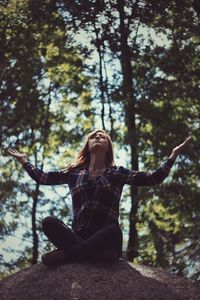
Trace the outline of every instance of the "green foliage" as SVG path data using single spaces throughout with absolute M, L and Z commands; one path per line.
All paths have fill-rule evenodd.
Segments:
M 135 120 L 138 143 L 137 147 L 140 169 L 147 171 L 157 168 L 170 154 L 170 150 L 190 134 L 194 140 L 187 153 L 180 156 L 168 178 L 162 186 L 140 189 L 138 194 L 137 229 L 140 241 L 138 262 L 165 267 L 176 273 L 198 279 L 199 243 L 200 208 L 199 199 L 199 121 L 200 115 L 199 90 L 199 16 L 196 1 L 181 1 L 181 10 L 179 1 L 78 1 L 53 1 L 11 0 L 6 7 L 0 6 L 0 53 L 1 57 L 0 92 L 0 102 L 1 116 L 0 120 L 2 152 L 5 156 L 8 147 L 14 146 L 27 153 L 31 161 L 40 167 L 59 168 L 65 167 L 74 157 L 84 134 L 96 125 L 105 123 L 115 141 L 117 149 L 124 148 L 130 157 L 129 137 L 132 133 L 126 125 L 127 117 L 126 113 L 127 97 L 123 92 L 123 80 L 128 79 L 133 88 L 135 106 L 128 111 Z M 50 250 L 51 246 L 41 234 L 41 222 L 48 212 L 71 222 L 71 210 L 69 197 L 64 196 L 62 188 L 40 187 L 38 192 L 32 181 L 24 183 L 24 174 L 18 164 L 8 157 L 2 157 L 0 166 L 2 171 L 1 196 L 1 218 L 0 227 L 5 239 L 9 233 L 14 234 L 20 223 L 23 229 L 22 237 L 32 243 L 31 217 L 33 213 L 33 203 L 37 202 L 37 232 L 40 236 L 40 249 Z M 21 268 L 31 261 L 32 246 L 24 246 L 13 264 Z M 123 74 L 122 56 L 123 49 L 122 36 L 127 38 L 128 54 L 125 55 L 123 62 L 131 62 L 130 79 Z M 123 196 L 120 220 L 123 229 L 127 231 L 128 212 L 125 203 L 131 194 L 126 192 Z M 123 18 L 125 26 L 123 36 L 119 28 Z M 130 165 L 130 161 L 136 157 L 131 157 L 125 162 Z M 93 58 L 98 57 L 99 61 Z
M 170 177 L 162 187 L 155 187 L 152 192 L 153 198 L 146 190 L 140 193 L 141 205 L 139 212 L 139 233 L 141 237 L 140 249 L 141 255 L 137 260 L 152 264 L 167 267 L 177 273 L 191 276 L 194 270 L 198 268 L 199 253 L 197 249 L 199 241 L 198 235 L 199 219 L 199 167 L 199 150 L 196 143 L 199 135 L 199 105 L 197 87 L 200 81 L 196 76 L 198 69 L 196 60 L 199 55 L 196 42 L 197 19 L 193 10 L 186 5 L 181 11 L 176 9 L 173 5 L 168 7 L 167 21 L 165 11 L 160 12 L 159 17 L 155 21 L 151 20 L 151 26 L 155 27 L 157 31 L 161 32 L 167 29 L 167 36 L 169 43 L 167 47 L 157 46 L 152 42 L 153 47 L 146 47 L 134 63 L 134 74 L 138 91 L 143 90 L 138 102 L 139 128 L 140 137 L 139 150 L 144 169 L 151 170 L 161 163 L 163 158 L 169 155 L 172 148 L 190 134 L 193 138 L 193 144 L 189 147 L 188 152 L 180 156 L 171 173 Z M 187 21 L 189 16 L 193 18 L 193 23 Z M 142 74 L 144 80 L 140 80 Z
M 1 66 L 3 71 L 1 75 L 0 97 L 1 117 L 0 121 L 2 153 L 0 167 L 2 171 L 1 194 L 1 220 L 0 224 L 1 232 L 1 238 L 5 240 L 5 245 L 10 236 L 17 237 L 21 236 L 22 244 L 19 252 L 13 247 L 8 247 L 7 251 L 14 259 L 10 263 L 2 257 L 2 262 L 6 268 L 12 272 L 29 264 L 33 261 L 33 249 L 38 247 L 32 243 L 32 235 L 39 235 L 40 249 L 44 247 L 46 241 L 41 233 L 41 220 L 49 214 L 61 217 L 71 223 L 71 212 L 69 202 L 69 197 L 62 198 L 63 188 L 55 190 L 51 187 L 37 187 L 33 181 L 24 182 L 24 172 L 21 165 L 8 156 L 7 148 L 14 147 L 27 154 L 30 161 L 42 169 L 57 169 L 65 167 L 75 156 L 78 142 L 82 136 L 94 124 L 94 119 L 89 113 L 91 109 L 91 100 L 90 77 L 84 73 L 84 66 L 82 60 L 85 52 L 80 49 L 75 49 L 69 44 L 70 38 L 65 29 L 65 25 L 54 1 L 41 1 L 40 6 L 34 1 L 16 1 L 12 0 L 6 7 L 1 7 L 1 13 L 0 26 L 5 30 L 1 30 Z M 36 227 L 35 232 L 32 221 Z

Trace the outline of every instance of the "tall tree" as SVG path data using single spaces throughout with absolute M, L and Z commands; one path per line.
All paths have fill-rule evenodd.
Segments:
M 16 147 L 27 154 L 31 162 L 42 169 L 48 164 L 57 169 L 66 166 L 74 154 L 78 142 L 82 136 L 93 124 L 93 118 L 90 114 L 92 110 L 90 105 L 91 93 L 89 78 L 84 71 L 83 57 L 88 55 L 84 48 L 75 49 L 70 45 L 71 35 L 65 32 L 65 24 L 62 16 L 58 10 L 54 1 L 41 1 L 40 6 L 33 1 L 25 1 L 17 2 L 13 0 L 5 7 L 1 7 L 1 44 L 2 66 L 0 94 L 1 100 L 1 137 L 2 151 L 1 168 L 2 172 L 1 191 L 1 228 L 2 238 L 6 238 L 9 234 L 14 235 L 17 229 L 21 229 L 22 240 L 28 240 L 32 232 L 33 241 L 31 247 L 25 243 L 25 247 L 9 267 L 13 268 L 29 263 L 36 263 L 38 259 L 40 222 L 46 210 L 55 214 L 59 211 L 62 216 L 66 217 L 69 211 L 65 201 L 61 201 L 57 206 L 45 199 L 47 189 L 43 189 L 37 184 L 23 183 L 24 174 L 21 168 L 12 158 L 8 158 L 6 150 L 10 147 Z M 52 197 L 60 197 L 58 192 L 52 192 Z M 27 221 L 27 227 L 19 226 Z
M 198 126 L 198 105 L 195 91 L 197 86 L 196 73 L 190 67 L 195 64 L 198 54 L 194 49 L 199 42 L 197 35 L 198 25 L 198 6 L 196 1 L 183 1 L 180 8 L 180 1 L 164 1 L 98 1 L 74 1 L 58 2 L 63 4 L 62 8 L 70 13 L 72 23 L 75 29 L 81 28 L 85 32 L 90 33 L 91 41 L 98 49 L 99 44 L 106 45 L 106 54 L 110 59 L 109 64 L 118 57 L 122 67 L 115 70 L 119 75 L 118 85 L 111 84 L 113 91 L 111 91 L 113 106 L 120 104 L 127 135 L 123 135 L 123 143 L 131 147 L 132 168 L 137 169 L 137 149 L 139 149 L 141 166 L 148 169 L 158 165 L 163 157 L 167 156 L 178 136 L 181 141 L 188 133 L 189 128 L 195 137 Z M 156 255 L 156 263 L 165 266 L 170 264 L 170 258 L 166 256 L 167 238 L 172 236 L 159 228 L 159 223 L 149 219 L 148 236 L 153 238 Z M 148 195 L 144 192 L 143 196 L 136 197 L 132 191 L 132 201 L 129 248 L 137 249 L 137 229 L 141 226 L 140 222 L 136 225 L 136 212 L 140 221 L 144 220 L 145 214 L 141 217 L 137 199 L 142 199 L 145 205 L 149 196 L 144 202 L 143 197 Z M 173 214 L 170 230 L 175 230 L 175 226 L 177 215 Z M 94 30 L 91 25 L 95 23 L 98 30 L 98 40 L 93 34 Z M 166 210 L 166 220 L 170 213 L 161 203 L 160 211 Z M 176 243 L 173 237 L 170 251 L 173 251 Z M 184 109 L 187 98 L 193 106 L 188 106 Z M 166 45 L 159 46 L 162 38 L 166 40 Z M 130 251 L 129 259 L 133 258 L 135 251 Z M 146 209 L 140 201 L 141 210 Z M 196 121 L 191 123 L 191 115 Z M 88 15 L 88 7 L 92 8 Z M 191 161 L 187 167 L 191 169 Z M 158 197 L 151 198 L 154 202 Z M 189 96 L 189 90 L 194 96 Z M 194 57 L 193 63 L 189 58 Z M 160 39 L 156 42 L 156 35 Z M 154 189 L 157 196 L 158 190 Z M 167 201 L 167 195 L 163 201 Z M 170 209 L 174 210 L 173 204 Z M 150 123 L 146 118 L 151 119 Z M 188 81 L 188 77 L 193 79 Z M 194 159 L 194 164 L 198 161 Z M 183 165 L 179 165 L 184 170 Z M 194 199 L 197 197 L 193 194 Z

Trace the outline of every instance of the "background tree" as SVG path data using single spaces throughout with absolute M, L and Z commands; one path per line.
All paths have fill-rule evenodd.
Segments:
M 133 260 L 139 250 L 137 261 L 167 268 L 174 272 L 198 279 L 199 239 L 198 227 L 199 223 L 199 151 L 197 143 L 199 135 L 199 107 L 198 92 L 199 80 L 198 76 L 199 46 L 199 6 L 197 1 L 130 1 L 126 0 L 98 1 L 91 0 L 83 1 L 40 1 L 40 5 L 33 1 L 24 0 L 17 4 L 13 0 L 7 7 L 2 9 L 1 19 L 2 33 L 2 58 L 3 73 L 1 89 L 4 102 L 0 102 L 2 112 L 9 110 L 8 118 L 1 118 L 1 139 L 5 148 L 13 143 L 20 144 L 26 152 L 28 145 L 31 154 L 38 154 L 34 161 L 41 167 L 46 164 L 57 167 L 70 160 L 79 145 L 82 134 L 90 130 L 92 126 L 106 128 L 110 133 L 115 142 L 115 149 L 126 154 L 125 164 L 130 168 L 144 170 L 152 170 L 168 157 L 172 148 L 180 142 L 189 134 L 193 136 L 193 142 L 187 154 L 183 154 L 178 160 L 169 177 L 161 187 L 134 189 L 125 189 L 123 193 L 120 219 L 125 232 L 129 232 L 128 259 Z M 2 202 L 5 208 L 5 203 L 10 207 L 18 188 L 15 178 L 9 182 L 8 178 L 14 167 L 10 159 L 3 172 L 3 183 Z M 40 188 L 40 203 L 47 205 L 46 191 Z M 45 213 L 41 206 L 37 206 L 38 222 L 42 219 Z M 65 210 L 67 202 L 59 211 L 70 216 L 70 206 Z M 53 197 L 62 199 L 62 191 L 57 189 Z M 56 213 L 56 205 L 52 203 L 48 208 L 51 213 Z M 1 223 L 6 235 L 10 226 Z M 14 212 L 19 211 L 19 206 L 15 204 Z M 18 178 L 23 178 L 19 171 Z M 55 152 L 57 156 L 51 161 Z M 127 218 L 130 227 L 128 231 Z
M 29 160 L 41 169 L 48 164 L 55 168 L 66 167 L 67 163 L 74 154 L 77 144 L 81 137 L 93 124 L 93 117 L 87 114 L 92 111 L 90 104 L 91 95 L 89 77 L 83 72 L 84 68 L 83 59 L 84 55 L 89 55 L 83 50 L 75 49 L 68 45 L 71 36 L 65 32 L 65 26 L 61 16 L 57 10 L 54 1 L 41 2 L 40 6 L 32 1 L 24 1 L 18 2 L 10 1 L 7 7 L 1 7 L 2 13 L 1 27 L 5 29 L 1 31 L 2 48 L 1 52 L 2 58 L 1 63 L 4 71 L 1 75 L 1 131 L 2 154 L 8 156 L 6 150 L 10 147 L 15 147 L 28 154 Z M 43 215 L 47 215 L 49 211 L 67 218 L 70 209 L 62 198 L 57 191 L 49 190 L 49 199 L 45 198 L 47 189 L 42 189 L 38 184 L 22 181 L 24 174 L 21 167 L 10 157 L 2 157 L 1 164 L 2 173 L 1 192 L 1 227 L 2 239 L 18 231 L 25 241 L 29 242 L 21 250 L 17 257 L 6 266 L 14 269 L 28 263 L 36 263 L 38 258 L 39 237 L 41 230 L 40 226 Z M 58 204 L 51 202 L 54 198 L 59 200 Z M 30 234 L 32 234 L 33 242 L 30 242 Z M 10 251 L 15 251 L 12 245 Z
M 140 169 L 153 169 L 159 164 L 163 157 L 167 158 L 172 145 L 191 133 L 196 141 L 199 120 L 197 101 L 198 80 L 196 76 L 198 67 L 194 62 L 200 53 L 196 50 L 200 40 L 197 35 L 199 22 L 197 5 L 195 1 L 188 2 L 184 1 L 181 5 L 178 1 L 157 2 L 153 1 L 102 1 L 97 3 L 93 1 L 84 2 L 80 1 L 69 1 L 62 5 L 70 13 L 75 29 L 81 27 L 83 31 L 92 34 L 91 43 L 96 45 L 98 52 L 100 45 L 104 46 L 104 56 L 110 59 L 108 65 L 118 57 L 122 67 L 116 70 L 120 76 L 116 75 L 109 79 L 112 81 L 110 85 L 113 89 L 110 93 L 112 97 L 113 107 L 119 103 L 123 116 L 122 121 L 127 131 L 125 135 L 123 133 L 122 143 L 130 146 L 131 162 L 131 167 L 137 170 L 137 147 L 140 154 Z M 161 204 L 159 216 L 165 213 L 165 221 L 171 216 L 170 230 L 165 222 L 166 228 L 162 228 L 161 223 L 155 224 L 155 216 L 149 220 L 147 236 L 154 242 L 147 248 L 142 246 L 147 252 L 152 253 L 151 260 L 157 264 L 178 270 L 174 258 L 172 263 L 170 258 L 174 255 L 175 247 L 181 247 L 177 245 L 172 232 L 176 230 L 177 215 L 170 212 L 178 209 L 172 203 L 171 210 Z M 137 191 L 131 193 L 132 205 L 130 216 L 130 228 L 128 258 L 132 259 L 137 249 L 137 229 L 147 216 L 138 211 L 138 202 L 141 198 L 141 203 L 147 204 L 147 197 L 143 203 L 143 196 L 137 197 Z M 183 171 L 184 180 L 192 167 L 191 156 L 189 160 L 183 155 L 178 164 L 180 173 L 183 166 L 182 161 L 188 160 L 188 172 Z M 197 168 L 193 182 L 196 193 L 192 197 L 195 202 L 195 210 L 200 211 L 196 201 L 198 193 L 197 177 L 198 173 Z M 155 190 L 157 197 L 152 197 L 152 201 L 158 201 L 164 193 L 159 188 L 160 194 Z M 188 192 L 187 202 L 191 199 L 191 183 L 185 187 Z M 167 254 L 166 249 L 170 237 L 173 245 Z M 111 85 L 118 76 L 120 84 Z M 198 160 L 192 158 L 194 165 L 198 166 Z M 157 207 L 147 208 L 148 213 Z M 196 156 L 194 149 L 190 149 L 192 154 Z M 90 5 L 91 11 L 89 15 L 87 9 Z M 140 221 L 136 227 L 137 215 Z M 174 173 L 173 184 L 177 178 Z M 189 100 L 192 105 L 185 105 Z M 180 266 L 180 270 L 188 269 Z M 103 79 L 101 75 L 101 89 Z M 166 193 L 165 204 L 168 198 Z M 177 190 L 172 193 L 176 195 Z

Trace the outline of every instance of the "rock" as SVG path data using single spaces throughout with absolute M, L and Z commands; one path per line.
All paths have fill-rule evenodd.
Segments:
M 200 288 L 186 279 L 171 275 L 161 269 L 153 268 L 140 265 L 133 265 L 123 260 L 119 260 L 118 262 L 111 264 L 91 262 L 77 263 L 70 263 L 52 268 L 50 268 L 40 263 L 18 272 L 4 279 L 0 283 L 0 299 L 3 300 L 92 300 L 127 300 L 131 299 L 138 300 L 200 300 Z

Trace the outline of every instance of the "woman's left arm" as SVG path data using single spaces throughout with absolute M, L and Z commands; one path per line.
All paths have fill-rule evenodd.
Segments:
M 152 172 L 142 172 L 131 170 L 126 169 L 122 167 L 119 170 L 122 176 L 122 180 L 124 184 L 128 184 L 138 186 L 150 186 L 158 184 L 164 181 L 164 180 L 168 175 L 178 155 L 184 152 L 187 146 L 190 142 L 192 137 L 188 137 L 184 142 L 173 149 L 172 152 L 167 161 L 164 162 L 159 168 Z
M 174 161 L 175 161 L 178 155 L 184 152 L 187 146 L 190 142 L 192 138 L 189 136 L 184 142 L 173 149 L 171 154 L 169 158 L 170 159 Z

